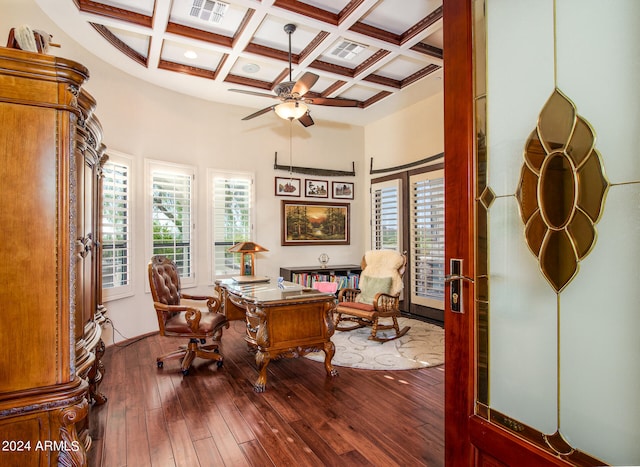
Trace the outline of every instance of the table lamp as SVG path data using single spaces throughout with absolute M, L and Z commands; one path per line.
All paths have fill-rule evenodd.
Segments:
M 245 258 L 248 255 L 250 259 L 250 275 L 255 275 L 255 253 L 257 252 L 270 251 L 254 242 L 240 242 L 233 246 L 226 251 L 240 253 L 241 255 L 241 275 L 247 275 L 247 270 Z

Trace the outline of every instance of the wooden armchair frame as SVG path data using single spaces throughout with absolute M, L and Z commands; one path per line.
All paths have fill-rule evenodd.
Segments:
M 358 297 L 361 293 L 361 289 L 345 288 L 338 293 L 338 303 L 334 316 L 334 324 L 337 331 L 349 331 L 367 326 L 371 326 L 371 333 L 368 339 L 383 342 L 399 338 L 407 333 L 410 327 L 400 328 L 397 318 L 402 315 L 399 309 L 400 291 L 394 294 L 382 292 L 376 293 L 371 305 L 358 302 Z M 406 268 L 407 260 L 406 254 L 397 253 L 401 256 L 400 265 L 396 271 L 401 282 L 402 277 Z M 395 331 L 391 336 L 387 337 L 378 336 L 378 331 L 391 329 Z M 366 275 L 366 253 L 362 260 L 362 275 Z M 389 318 L 392 322 L 388 324 L 379 323 L 382 318 Z

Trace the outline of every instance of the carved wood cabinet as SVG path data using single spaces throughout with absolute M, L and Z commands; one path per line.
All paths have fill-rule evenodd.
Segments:
M 90 405 L 106 401 L 98 388 L 103 371 L 100 360 L 104 347 L 101 337 L 105 311 L 101 304 L 100 236 L 101 190 L 101 167 L 105 160 L 101 126 L 93 114 L 96 103 L 81 87 L 88 78 L 88 70 L 80 64 L 62 58 L 0 47 L 0 227 L 2 234 L 0 249 L 0 433 L 0 466 L 86 465 L 91 440 L 88 434 L 87 416 Z

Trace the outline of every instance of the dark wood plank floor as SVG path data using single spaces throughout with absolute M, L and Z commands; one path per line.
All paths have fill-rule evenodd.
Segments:
M 223 368 L 197 358 L 188 377 L 181 374 L 178 360 L 167 361 L 163 369 L 156 369 L 155 357 L 180 345 L 179 340 L 152 335 L 123 347 L 110 346 L 103 357 L 107 371 L 100 389 L 109 398 L 106 404 L 92 408 L 89 419 L 93 444 L 89 454 L 90 465 L 97 467 L 187 466 L 282 466 L 423 465 L 444 466 L 444 367 L 404 371 L 370 371 L 338 367 L 339 376 L 327 379 L 323 364 L 303 358 L 278 360 L 270 363 L 266 393 L 255 393 L 251 386 L 257 375 L 255 362 L 243 339 L 243 322 L 233 322 L 223 335 L 221 351 L 225 358 Z

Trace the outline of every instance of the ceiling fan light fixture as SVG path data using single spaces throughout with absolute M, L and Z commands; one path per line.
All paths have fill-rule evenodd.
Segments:
M 279 117 L 288 120 L 296 120 L 305 115 L 308 109 L 307 105 L 302 102 L 298 101 L 286 101 L 275 106 L 274 110 Z

